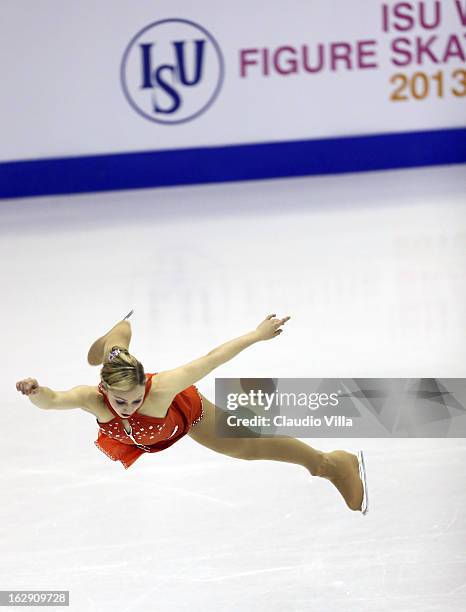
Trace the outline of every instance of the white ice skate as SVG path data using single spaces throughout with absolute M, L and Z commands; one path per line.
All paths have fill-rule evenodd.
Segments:
M 363 484 L 363 497 L 361 511 L 364 516 L 368 513 L 368 496 L 366 472 L 363 453 L 362 449 L 357 452 L 357 456 L 359 465 L 359 475 Z

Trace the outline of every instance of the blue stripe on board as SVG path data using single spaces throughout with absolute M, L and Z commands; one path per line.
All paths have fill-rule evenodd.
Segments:
M 5 162 L 0 162 L 0 198 L 11 198 L 158 187 L 204 183 L 343 173 L 450 164 L 466 163 L 466 128 L 409 132 L 268 143 L 234 145 L 158 151 L 121 153 L 101 155 Z

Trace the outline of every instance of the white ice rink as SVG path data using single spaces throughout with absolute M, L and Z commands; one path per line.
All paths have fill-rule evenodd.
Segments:
M 107 458 L 94 444 L 98 431 L 94 417 L 80 410 L 41 411 L 15 389 L 16 380 L 37 377 L 39 384 L 58 390 L 99 382 L 99 368 L 86 364 L 88 346 L 133 308 L 131 351 L 150 372 L 176 367 L 257 326 L 267 314 L 292 315 L 281 337 L 254 345 L 198 383 L 200 391 L 214 400 L 214 377 L 466 377 L 466 170 L 464 165 L 434 168 L 1 201 L 0 220 L 1 319 L 4 341 L 1 346 L 2 412 L 0 535 L 0 589 L 70 590 L 70 610 L 81 612 L 183 611 L 228 612 L 457 612 L 466 608 L 466 439 L 302 439 L 321 450 L 365 450 L 371 508 L 367 516 L 348 510 L 336 489 L 326 480 L 310 477 L 304 468 L 288 463 L 241 460 L 219 455 L 199 445 L 187 436 L 164 452 L 140 457 L 129 470 Z

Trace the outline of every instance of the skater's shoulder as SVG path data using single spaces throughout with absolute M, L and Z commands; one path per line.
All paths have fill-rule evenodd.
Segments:
M 80 408 L 97 416 L 101 414 L 101 410 L 99 410 L 99 399 L 100 395 L 97 387 L 89 385 L 79 385 L 64 391 L 54 391 L 52 403 L 50 407 L 59 410 L 76 408 Z
M 96 385 L 82 385 L 79 387 L 80 391 L 81 402 L 83 410 L 88 412 L 99 418 L 108 412 L 103 401 L 103 396 Z

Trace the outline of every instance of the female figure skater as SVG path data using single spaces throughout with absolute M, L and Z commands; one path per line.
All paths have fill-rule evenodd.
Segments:
M 99 429 L 95 445 L 112 460 L 120 461 L 126 470 L 144 453 L 158 452 L 170 446 L 187 434 L 198 443 L 219 453 L 246 460 L 272 460 L 288 462 L 303 466 L 311 475 L 327 479 L 338 489 L 349 509 L 366 514 L 368 510 L 365 469 L 361 450 L 355 455 L 339 449 L 328 453 L 317 450 L 295 438 L 219 437 L 215 430 L 215 405 L 199 392 L 195 383 L 254 343 L 271 339 L 281 334 L 281 328 L 291 317 L 277 319 L 275 314 L 270 314 L 252 331 L 219 346 L 203 356 L 175 369 L 154 373 L 145 373 L 142 365 L 128 350 L 132 333 L 128 318 L 132 315 L 132 311 L 106 334 L 95 341 L 88 352 L 88 364 L 93 365 L 103 364 L 100 373 L 101 382 L 97 387 L 82 385 L 63 392 L 39 386 L 37 380 L 29 378 L 20 381 L 15 385 L 19 391 L 29 397 L 32 403 L 43 409 L 66 409 L 79 408 L 95 416 Z

